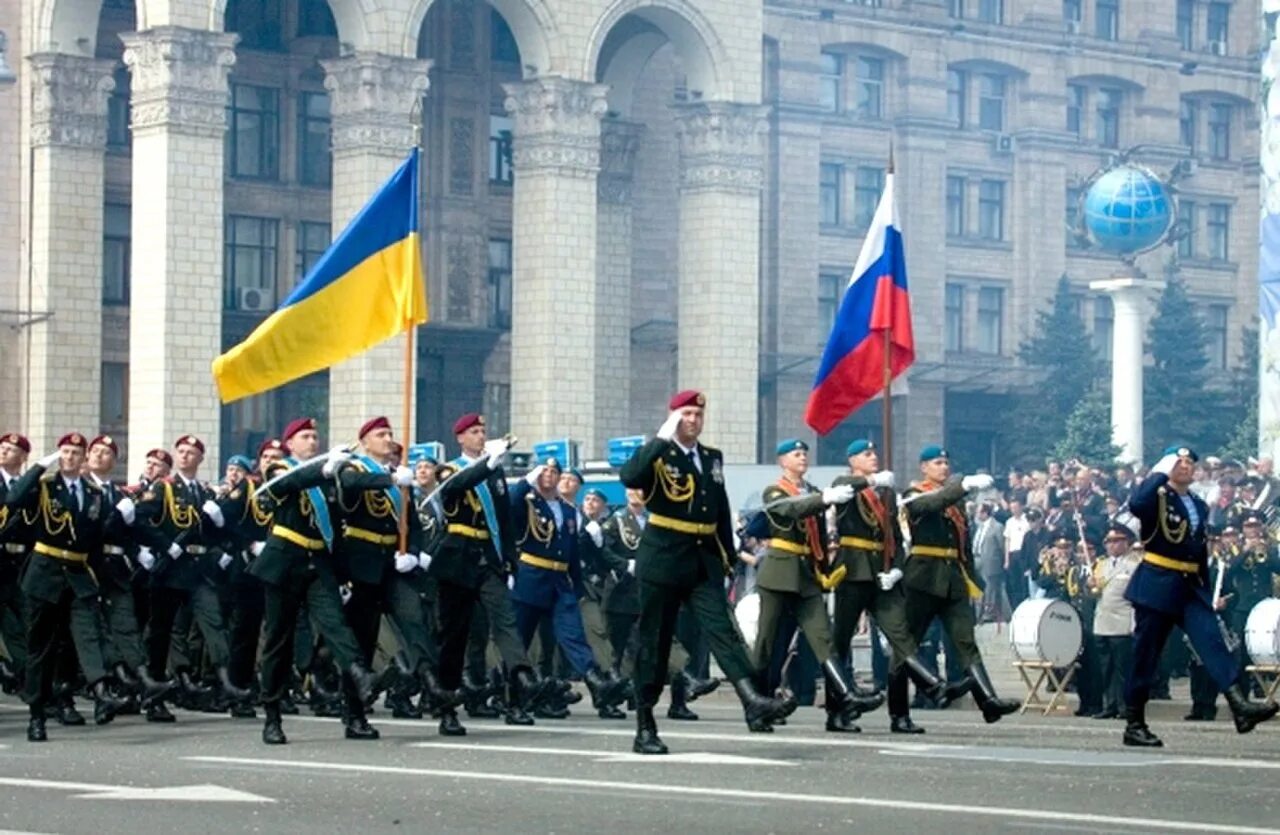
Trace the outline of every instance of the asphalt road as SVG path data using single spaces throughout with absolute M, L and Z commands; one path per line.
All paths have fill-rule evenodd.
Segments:
M 802 708 L 774 735 L 748 734 L 733 703 L 718 693 L 696 704 L 701 722 L 659 722 L 671 756 L 643 758 L 630 754 L 632 723 L 601 721 L 579 706 L 571 719 L 515 729 L 494 721 L 469 721 L 467 738 L 441 738 L 433 723 L 373 717 L 384 737 L 378 742 L 346 742 L 336 720 L 286 716 L 290 745 L 269 748 L 259 741 L 260 722 L 181 712 L 175 726 L 148 725 L 138 717 L 124 717 L 105 727 L 66 728 L 50 722 L 48 744 L 25 742 L 25 710 L 10 701 L 0 706 L 0 830 L 50 833 L 149 832 L 578 832 L 582 831 L 761 832 L 854 829 L 860 832 L 1280 832 L 1275 786 L 1280 775 L 1280 723 L 1240 737 L 1227 721 L 1190 725 L 1172 719 L 1152 723 L 1167 745 L 1160 751 L 1136 751 L 1120 746 L 1121 723 L 1067 717 L 1013 716 L 989 727 L 972 708 L 916 714 L 929 733 L 921 738 L 889 735 L 883 711 L 864 716 L 860 736 L 827 735 L 818 709 Z

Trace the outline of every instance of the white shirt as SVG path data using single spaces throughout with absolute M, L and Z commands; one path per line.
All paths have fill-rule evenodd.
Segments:
M 1012 516 L 1006 521 L 1004 533 L 1007 553 L 1021 550 L 1024 537 L 1030 527 L 1025 515 Z
M 696 443 L 692 448 L 685 447 L 677 441 L 673 439 L 673 443 L 687 455 L 691 458 L 695 467 L 700 475 L 703 471 L 702 463 L 700 459 L 700 455 L 697 451 L 697 447 Z

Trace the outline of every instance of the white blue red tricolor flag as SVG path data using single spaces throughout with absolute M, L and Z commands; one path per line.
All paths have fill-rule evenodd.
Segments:
M 860 407 L 885 390 L 885 352 L 888 350 L 889 379 L 896 378 L 913 363 L 915 355 L 904 249 L 894 199 L 894 174 L 888 173 L 876 211 L 838 311 L 805 412 L 805 422 L 823 436 Z

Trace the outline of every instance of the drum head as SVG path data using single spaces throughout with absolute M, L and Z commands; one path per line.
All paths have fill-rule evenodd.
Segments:
M 1254 663 L 1260 665 L 1273 665 L 1280 664 L 1280 599 L 1269 598 L 1259 602 L 1250 612 L 1246 623 L 1245 638 L 1246 650 Z
M 1082 645 L 1083 631 L 1079 616 L 1071 606 L 1063 601 L 1043 598 L 1024 601 L 1015 611 L 1010 623 L 1010 639 L 1015 656 L 1021 661 L 1045 661 L 1057 666 L 1066 666 L 1076 659 Z
M 757 637 L 760 608 L 760 600 L 757 593 L 753 592 L 744 596 L 736 605 L 734 611 L 736 622 L 748 647 L 754 646 Z

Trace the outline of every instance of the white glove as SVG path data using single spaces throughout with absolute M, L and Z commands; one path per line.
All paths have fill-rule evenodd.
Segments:
M 895 474 L 891 471 L 886 470 L 875 473 L 869 478 L 869 483 L 872 487 L 879 488 L 894 488 L 896 484 Z
M 633 558 L 627 561 L 627 573 L 634 576 L 636 572 L 636 562 Z
M 545 465 L 538 465 L 531 470 L 525 477 L 526 482 L 532 486 L 536 487 L 539 479 L 545 470 Z
M 346 605 L 352 597 L 352 591 L 350 587 L 344 584 L 339 586 L 339 594 L 342 605 Z
M 42 468 L 47 470 L 57 464 L 60 459 L 60 451 L 56 451 L 45 456 L 37 461 L 36 464 Z
M 202 506 L 202 511 L 218 528 L 222 528 L 225 524 L 225 520 L 221 509 L 216 502 L 211 499 L 205 502 Z
M 149 571 L 153 570 L 155 563 L 155 556 L 148 547 L 141 547 L 138 554 L 137 559 L 139 563 L 145 570 Z
M 900 569 L 895 567 L 888 572 L 877 573 L 877 577 L 881 589 L 887 591 L 891 590 L 902 577 L 903 573 Z
M 845 484 L 841 484 L 826 488 L 822 492 L 822 499 L 825 504 L 832 505 L 846 503 L 852 499 L 855 493 L 854 489 L 851 485 Z
M 420 552 L 417 559 L 418 565 L 423 571 L 428 571 L 434 557 L 426 552 Z
M 502 461 L 510 447 L 510 442 L 505 438 L 496 438 L 486 442 L 484 446 L 484 452 L 488 457 L 488 465 L 491 470 L 501 466 Z
M 666 440 L 671 440 L 675 434 L 682 417 L 680 410 L 671 411 L 666 420 L 656 432 L 656 437 Z
M 265 542 L 261 541 L 256 541 L 250 544 L 249 549 L 252 556 L 256 558 L 256 557 L 260 556 L 265 546 Z
M 219 568 L 225 570 L 231 565 L 233 558 L 230 554 L 224 552 L 219 559 L 218 564 Z
M 1178 455 L 1171 453 L 1162 457 L 1151 469 L 1151 473 L 1159 473 L 1168 476 L 1178 461 Z
M 987 490 L 993 486 L 994 482 L 993 477 L 987 474 L 978 474 L 963 477 L 961 481 L 961 485 L 966 492 L 979 491 Z
M 350 455 L 338 455 L 336 456 L 332 455 L 326 457 L 326 462 L 322 465 L 321 472 L 325 478 L 332 478 L 345 463 L 350 459 Z
M 183 553 L 183 548 L 176 542 L 172 542 L 167 551 L 168 555 L 173 559 L 178 559 Z
M 394 484 L 398 487 L 411 487 L 414 483 L 414 471 L 405 466 L 397 466 L 392 474 Z
M 596 520 L 590 520 L 584 528 L 591 538 L 593 542 L 597 547 L 601 547 L 603 542 L 602 528 Z
M 513 590 L 515 583 L 515 575 L 509 575 L 507 579 L 507 586 L 509 590 Z
M 136 508 L 135 504 L 131 498 L 126 496 L 119 501 L 115 507 L 120 514 L 126 525 L 132 525 L 135 519 L 136 513 Z
M 418 566 L 418 559 L 411 554 L 400 552 L 395 553 L 395 567 L 397 572 L 402 573 L 408 573 Z

